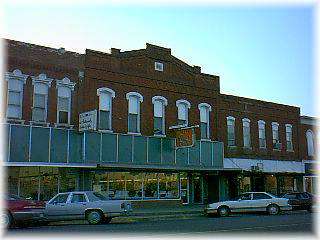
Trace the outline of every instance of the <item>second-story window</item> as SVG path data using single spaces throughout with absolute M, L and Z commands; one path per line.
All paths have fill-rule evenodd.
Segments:
M 235 141 L 235 118 L 231 116 L 228 116 L 227 119 L 227 132 L 228 146 L 236 146 Z
M 286 129 L 286 147 L 287 151 L 293 151 L 292 135 L 292 126 L 291 124 L 287 124 L 285 125 Z
M 126 94 L 126 97 L 128 101 L 128 132 L 131 133 L 140 133 L 140 103 L 143 102 L 143 98 L 142 95 L 136 92 L 130 92 Z
M 115 96 L 115 92 L 111 89 L 107 88 L 101 88 L 97 89 L 97 96 L 99 96 L 99 107 L 98 122 L 98 126 L 99 130 L 112 130 L 112 100 Z
M 250 131 L 250 120 L 246 118 L 244 118 L 243 120 L 242 118 L 243 128 L 243 146 L 246 148 L 250 148 L 251 144 Z
M 309 129 L 309 131 L 308 129 L 306 133 L 307 147 L 307 155 L 310 156 L 314 156 L 314 136 L 313 132 Z
M 152 98 L 152 102 L 154 106 L 154 134 L 157 135 L 165 135 L 165 106 L 167 106 L 167 99 L 161 96 L 155 96 Z
M 17 69 L 12 72 L 5 73 L 5 77 L 8 83 L 7 102 L 8 106 L 7 107 L 7 118 L 10 119 L 21 119 L 22 117 L 22 107 L 23 93 L 24 85 L 28 76 L 22 73 L 20 70 Z
M 272 129 L 273 145 L 273 149 L 277 150 L 281 150 L 281 144 L 279 140 L 279 124 L 276 122 L 272 122 Z
M 198 106 L 198 108 L 200 112 L 200 123 L 201 139 L 209 139 L 210 137 L 210 111 L 212 110 L 210 105 L 206 103 L 200 103 Z
M 69 78 L 65 78 L 61 80 L 57 80 L 57 84 L 56 86 L 58 94 L 57 103 L 57 123 L 60 124 L 70 124 L 71 112 L 72 92 L 74 89 L 75 83 L 72 83 Z
M 259 136 L 259 147 L 262 148 L 266 148 L 266 144 L 265 129 L 265 122 L 263 120 L 259 120 L 258 122 Z
M 187 126 L 188 126 L 188 110 L 191 106 L 191 104 L 186 100 L 184 100 L 180 99 L 182 100 L 177 100 L 176 103 L 177 108 L 178 112 L 178 125 Z
M 47 118 L 47 112 L 48 94 L 48 90 L 51 85 L 52 79 L 47 78 L 45 74 L 41 74 L 37 77 L 32 77 L 33 81 L 34 88 L 33 99 L 32 120 L 36 122 L 46 122 Z
M 163 72 L 164 67 L 163 63 L 159 62 L 155 62 L 155 69 L 156 71 L 160 71 Z

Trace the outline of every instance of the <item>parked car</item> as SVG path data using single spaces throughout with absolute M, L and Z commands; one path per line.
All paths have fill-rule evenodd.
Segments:
M 73 192 L 60 193 L 53 197 L 46 205 L 45 211 L 45 215 L 49 221 L 70 220 L 82 219 L 86 219 L 90 224 L 106 223 L 110 222 L 112 218 L 128 214 L 132 211 L 131 204 L 130 202 L 122 200 L 111 200 L 107 197 L 98 192 L 90 191 L 79 191 Z
M 236 212 L 257 212 L 261 211 L 266 212 L 271 215 L 276 215 L 282 210 L 291 210 L 292 208 L 288 203 L 288 199 L 283 198 L 279 198 L 269 193 L 263 192 L 248 192 L 242 194 L 238 197 L 232 200 L 226 201 L 217 202 L 217 203 L 208 204 L 205 209 L 205 214 L 210 215 L 216 214 L 219 216 L 227 216 L 231 213 Z
M 288 203 L 292 206 L 293 210 L 306 210 L 310 212 L 312 211 L 313 205 L 313 195 L 307 192 L 293 192 L 291 193 L 287 193 L 282 196 L 284 198 L 285 198 L 289 199 Z
M 19 224 L 23 222 L 25 224 L 34 221 L 43 221 L 45 220 L 44 216 L 45 204 L 44 202 L 38 201 L 28 200 L 18 196 L 14 195 L 9 195 L 5 197 L 5 204 L 2 214 L 2 222 L 5 228 L 14 226 Z

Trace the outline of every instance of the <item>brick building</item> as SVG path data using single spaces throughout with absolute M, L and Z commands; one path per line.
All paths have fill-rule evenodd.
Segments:
M 148 44 L 145 49 L 126 51 L 112 48 L 110 54 L 87 49 L 84 55 L 60 49 L 54 49 L 11 40 L 5 40 L 7 55 L 6 81 L 7 85 L 7 149 L 8 185 L 9 191 L 20 195 L 43 199 L 51 198 L 54 193 L 78 189 L 92 189 L 101 191 L 113 198 L 122 198 L 140 201 L 169 199 L 186 203 L 200 203 L 232 197 L 240 192 L 251 190 L 281 194 L 288 191 L 311 189 L 313 174 L 306 173 L 305 164 L 313 164 L 315 153 L 315 119 L 300 116 L 300 108 L 223 94 L 220 90 L 219 77 L 202 73 L 200 66 L 191 66 L 171 55 L 171 49 Z M 194 147 L 177 149 L 175 145 L 174 131 L 169 128 L 177 125 L 183 126 L 200 125 L 195 130 L 196 141 Z M 79 114 L 91 111 L 90 120 L 96 129 L 88 131 L 79 131 Z

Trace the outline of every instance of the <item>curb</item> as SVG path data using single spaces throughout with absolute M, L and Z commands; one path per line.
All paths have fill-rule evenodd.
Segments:
M 177 218 L 180 219 L 186 219 L 198 216 L 203 216 L 203 211 L 196 211 L 198 212 L 182 213 L 174 213 L 176 214 L 168 213 L 162 213 L 155 215 L 155 213 L 146 213 L 148 214 L 141 213 L 130 216 L 124 216 L 116 217 L 111 220 L 111 224 L 114 223 L 126 223 L 139 222 L 153 220 L 161 220 Z M 79 225 L 88 224 L 86 220 L 71 220 L 69 221 L 65 221 L 51 222 L 47 225 L 52 226 L 70 225 L 74 225 L 78 224 Z

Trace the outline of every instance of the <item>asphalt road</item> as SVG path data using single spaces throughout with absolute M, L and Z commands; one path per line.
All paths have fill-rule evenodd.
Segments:
M 210 218 L 203 216 L 155 221 L 148 221 L 125 223 L 112 223 L 101 225 L 75 224 L 50 226 L 36 226 L 20 229 L 12 229 L 8 231 L 7 236 L 26 236 L 26 233 L 35 234 L 40 233 L 43 237 L 43 234 L 74 234 L 78 233 L 83 236 L 85 233 L 104 234 L 136 235 L 151 236 L 155 234 L 164 234 L 167 236 L 182 236 L 186 234 L 199 235 L 223 234 L 223 235 L 244 233 L 245 234 L 255 233 L 274 234 L 280 233 L 289 235 L 298 234 L 305 236 L 314 234 L 313 229 L 313 222 L 314 215 L 305 211 L 295 211 L 297 212 L 284 213 L 279 215 L 273 216 L 262 214 L 233 215 L 228 217 L 221 218 L 215 217 Z

